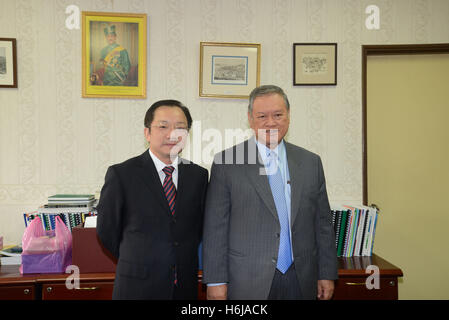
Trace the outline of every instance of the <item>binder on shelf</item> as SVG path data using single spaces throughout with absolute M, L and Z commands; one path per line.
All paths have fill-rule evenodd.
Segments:
M 23 214 L 26 228 L 32 220 L 37 217 L 41 218 L 44 231 L 54 230 L 55 226 L 55 220 L 58 215 L 70 231 L 71 230 L 85 221 L 85 217 L 90 216 L 96 216 L 97 214 L 96 208 L 93 205 L 95 201 L 94 195 L 60 194 L 48 197 L 49 203 L 40 207 L 35 211 Z M 60 204 L 61 200 L 64 204 Z
M 378 210 L 376 207 L 340 205 L 331 205 L 332 217 L 332 222 L 335 234 L 335 243 L 337 252 L 337 256 L 342 257 L 367 256 L 371 256 L 373 252 L 375 234 L 378 218 Z

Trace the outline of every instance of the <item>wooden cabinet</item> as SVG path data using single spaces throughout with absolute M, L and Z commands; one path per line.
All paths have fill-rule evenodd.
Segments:
M 81 274 L 80 277 L 79 288 L 68 289 L 66 285 L 66 281 L 70 274 L 44 274 L 22 275 L 20 274 L 18 265 L 9 265 L 5 266 L 0 266 L 0 300 L 110 300 L 112 297 L 113 286 L 115 275 L 114 273 L 103 273 Z
M 339 279 L 335 282 L 334 300 L 398 300 L 398 278 L 403 276 L 402 270 L 376 255 L 370 257 L 363 257 L 339 258 Z M 366 283 L 369 276 L 368 282 L 369 286 Z M 367 288 L 372 286 L 372 289 Z
M 111 300 L 115 275 L 114 273 L 93 273 L 89 274 L 80 274 L 79 287 L 75 285 L 73 280 L 68 278 L 70 274 L 42 275 L 36 279 L 36 283 L 41 291 L 41 296 L 42 300 Z M 67 278 L 68 279 L 70 290 L 66 284 Z
M 379 282 L 379 288 L 368 289 L 365 284 L 366 278 L 359 277 L 357 278 L 345 278 L 339 279 L 336 283 L 335 294 L 333 299 L 336 300 L 397 300 L 398 298 L 397 278 L 381 278 Z
M 0 300 L 34 300 L 35 298 L 35 287 L 32 283 L 32 285 L 6 285 L 0 286 Z
M 0 266 L 0 300 L 36 300 L 36 295 L 35 278 L 32 276 L 26 276 L 20 275 L 19 270 L 19 266 L 13 265 Z
M 57 283 L 42 283 L 42 300 L 112 300 L 113 282 L 92 282 L 80 281 L 80 288 L 67 289 L 65 283 L 55 282 Z
M 111 300 L 115 273 L 102 273 L 80 274 L 80 288 L 68 289 L 65 283 L 70 274 L 48 274 L 20 275 L 18 266 L 0 266 L 0 300 Z M 336 283 L 333 299 L 338 300 L 369 300 L 373 299 L 394 300 L 398 299 L 398 278 L 403 276 L 402 271 L 387 261 L 373 254 L 372 257 L 339 258 L 339 278 Z M 198 279 L 198 297 L 201 301 L 206 299 L 206 286 L 201 283 L 202 275 L 200 271 Z M 378 270 L 378 282 L 377 284 L 372 271 L 367 273 L 366 271 L 369 266 L 375 266 L 374 270 Z M 369 276 L 369 282 L 377 287 L 369 290 L 366 285 L 366 281 Z

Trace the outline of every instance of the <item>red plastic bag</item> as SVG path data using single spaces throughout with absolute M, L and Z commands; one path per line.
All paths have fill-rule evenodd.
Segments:
M 72 255 L 72 236 L 70 231 L 62 221 L 60 217 L 56 215 L 55 222 L 55 230 L 44 231 L 40 217 L 33 219 L 25 231 L 22 238 L 22 263 L 20 269 L 21 274 L 34 273 L 64 273 L 67 266 L 71 265 Z

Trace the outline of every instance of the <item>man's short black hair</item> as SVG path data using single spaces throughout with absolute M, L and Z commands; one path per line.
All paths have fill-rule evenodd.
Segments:
M 148 110 L 147 110 L 144 121 L 144 125 L 146 128 L 150 128 L 152 121 L 153 123 L 154 116 L 156 109 L 163 106 L 174 107 L 179 107 L 183 112 L 186 117 L 187 121 L 188 129 L 190 129 L 192 124 L 192 118 L 190 114 L 189 109 L 179 101 L 175 100 L 161 100 L 152 104 Z

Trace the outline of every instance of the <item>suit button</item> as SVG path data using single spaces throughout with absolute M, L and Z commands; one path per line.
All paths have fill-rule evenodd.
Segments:
M 176 248 L 177 247 L 179 246 L 179 243 L 175 241 L 173 244 Z
M 276 237 L 279 238 L 280 238 L 280 233 L 276 233 Z
M 172 218 L 172 223 L 176 224 L 176 222 L 177 222 L 175 218 Z
M 273 263 L 277 263 L 276 259 L 274 257 L 272 260 Z

